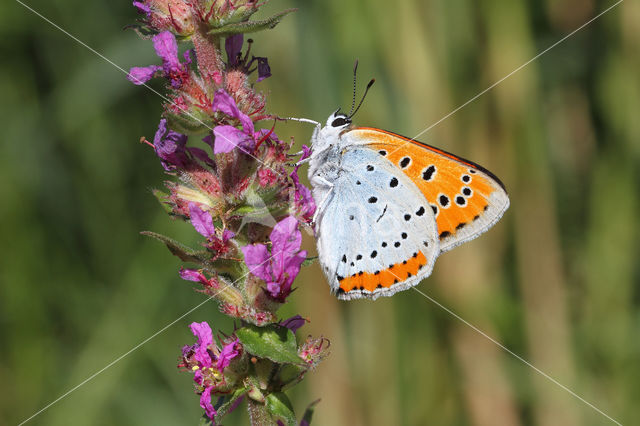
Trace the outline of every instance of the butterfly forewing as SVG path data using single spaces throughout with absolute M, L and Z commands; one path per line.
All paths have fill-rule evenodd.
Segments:
M 483 233 L 499 220 L 509 205 L 509 200 L 502 184 L 492 173 L 474 163 L 433 147 L 403 137 L 392 133 L 372 128 L 356 128 L 343 135 L 356 144 L 365 146 L 382 156 L 413 183 L 427 201 L 435 216 L 441 250 L 446 251 Z
M 401 170 L 372 150 L 364 146 L 347 147 L 342 156 L 340 166 L 343 172 L 335 182 L 329 199 L 316 223 L 320 259 L 333 291 L 342 299 L 373 298 L 383 295 L 387 296 L 416 284 L 431 273 L 436 257 L 440 251 L 438 233 L 433 213 L 421 192 Z

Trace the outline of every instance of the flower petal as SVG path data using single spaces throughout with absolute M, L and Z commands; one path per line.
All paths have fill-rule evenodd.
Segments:
M 238 56 L 241 51 L 243 43 L 243 34 L 240 33 L 226 38 L 225 43 L 225 49 L 227 56 L 227 61 L 228 65 L 233 66 L 237 65 L 238 61 Z
M 133 1 L 133 6 L 137 8 L 139 14 L 140 13 L 145 13 L 148 17 L 151 13 L 151 8 L 143 2 L 135 1 Z
M 130 81 L 137 85 L 141 85 L 145 83 L 151 79 L 157 71 L 161 70 L 162 68 L 155 65 L 151 65 L 146 67 L 132 67 L 127 77 Z
M 267 289 L 271 296 L 276 299 L 281 298 L 281 294 L 282 286 L 280 282 L 272 281 L 268 281 L 267 284 Z
M 214 111 L 218 111 L 222 112 L 227 115 L 234 118 L 238 118 L 240 112 L 238 108 L 234 99 L 223 89 L 220 89 L 215 92 L 212 106 Z
M 208 346 L 213 343 L 213 337 L 211 329 L 207 322 L 199 323 L 195 322 L 190 325 L 193 334 L 198 338 L 197 347 L 195 348 L 194 359 L 200 363 L 201 368 L 204 368 L 212 366 L 212 361 L 208 351 Z
M 257 57 L 258 67 L 257 65 L 258 71 L 258 77 L 257 82 L 259 82 L 271 76 L 271 71 L 266 57 Z
M 225 153 L 232 151 L 235 147 L 240 147 L 243 152 L 247 152 L 247 149 L 252 150 L 252 144 L 255 145 L 255 141 L 247 134 L 233 126 L 227 125 L 223 125 L 214 127 L 214 135 L 215 139 L 214 146 L 214 154 Z
M 284 326 L 288 328 L 293 332 L 295 333 L 300 327 L 304 325 L 307 321 L 306 319 L 299 315 L 296 315 L 292 317 L 287 319 L 280 322 L 280 325 Z
M 202 272 L 198 270 L 181 268 L 179 272 L 180 277 L 185 280 L 196 282 L 208 283 L 208 281 Z
M 300 231 L 297 229 L 298 223 L 297 219 L 291 215 L 276 224 L 270 235 L 270 239 L 272 243 L 271 253 L 273 257 L 272 264 L 272 270 L 274 277 L 282 283 L 284 282 L 287 265 L 289 264 L 290 260 L 300 248 L 302 239 Z
M 190 220 L 196 231 L 205 237 L 209 239 L 215 237 L 215 229 L 212 218 L 211 214 L 207 211 L 202 210 L 196 203 L 190 202 L 188 205 L 190 216 Z
M 168 31 L 164 31 L 153 37 L 153 43 L 157 54 L 163 61 L 163 63 L 171 69 L 178 68 L 181 66 L 178 57 L 178 49 L 177 42 L 174 35 Z
M 239 340 L 237 339 L 232 342 L 228 344 L 223 347 L 219 356 L 216 363 L 216 367 L 221 373 L 229 364 L 232 359 L 239 355 Z
M 253 136 L 254 130 L 254 126 L 252 120 L 245 114 L 240 111 L 236 104 L 235 100 L 227 92 L 222 89 L 218 89 L 215 93 L 212 106 L 214 111 L 220 111 L 229 116 L 237 119 L 241 122 L 244 132 Z
M 288 258 L 283 266 L 283 270 L 285 278 L 281 291 L 285 297 L 290 291 L 292 283 L 300 272 L 301 266 L 306 259 L 307 252 L 303 250 Z
M 266 246 L 262 244 L 256 244 L 252 245 L 248 245 L 241 248 L 245 258 L 245 262 L 252 274 L 266 281 L 270 281 L 272 279 L 270 271 L 270 258 L 268 250 Z
M 201 396 L 200 401 L 200 406 L 204 409 L 207 416 L 215 423 L 215 415 L 218 414 L 211 403 L 211 392 L 214 388 L 211 386 L 205 388 Z
M 185 152 L 185 148 L 188 137 L 172 130 L 167 130 L 167 123 L 166 119 L 161 119 L 158 128 L 154 137 L 154 145 L 157 155 L 161 158 L 163 166 L 166 170 L 170 170 L 176 167 L 183 167 L 187 164 L 189 160 Z

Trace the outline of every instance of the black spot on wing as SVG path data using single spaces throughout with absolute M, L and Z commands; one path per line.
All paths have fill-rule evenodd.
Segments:
M 436 171 L 436 167 L 434 165 L 430 165 L 423 171 L 422 176 L 423 180 L 427 181 L 431 181 Z

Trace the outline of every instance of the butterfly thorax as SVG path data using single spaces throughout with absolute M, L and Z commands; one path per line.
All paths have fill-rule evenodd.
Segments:
M 318 182 L 319 178 L 332 182 L 337 176 L 342 146 L 341 134 L 349 129 L 352 125 L 351 121 L 347 116 L 336 111 L 329 116 L 325 126 L 316 128 L 312 137 L 312 153 L 309 159 L 309 168 L 308 175 L 311 182 L 314 187 Z

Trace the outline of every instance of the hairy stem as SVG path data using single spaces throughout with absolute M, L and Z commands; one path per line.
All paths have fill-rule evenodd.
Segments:
M 191 39 L 193 43 L 198 61 L 197 61 L 199 70 L 201 75 L 210 77 L 222 72 L 224 65 L 220 52 L 220 40 L 218 37 L 206 34 L 200 31 L 196 31 L 193 35 Z
M 252 426 L 275 426 L 277 425 L 268 412 L 265 404 L 255 401 L 247 397 L 248 403 L 248 410 L 250 418 L 250 422 Z

